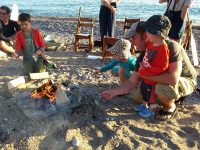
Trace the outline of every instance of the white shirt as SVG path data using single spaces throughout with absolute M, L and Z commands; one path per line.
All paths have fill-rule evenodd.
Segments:
M 171 2 L 169 9 L 169 10 L 173 10 L 173 6 L 174 7 L 174 11 L 178 11 L 182 10 L 183 6 L 186 6 L 191 7 L 191 5 L 193 1 L 194 0 L 177 0 L 179 1 L 175 4 L 175 8 L 174 5 L 174 4 L 176 0 L 171 0 L 173 1 L 169 0 L 168 2 L 172 1 Z

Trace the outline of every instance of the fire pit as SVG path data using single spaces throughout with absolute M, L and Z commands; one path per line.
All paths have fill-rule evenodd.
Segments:
M 92 89 L 87 90 L 89 89 L 81 88 L 79 85 L 73 84 L 67 86 L 62 84 L 57 83 L 53 83 L 53 81 L 48 81 L 48 82 L 31 92 L 27 92 L 27 90 L 16 97 L 17 103 L 19 107 L 26 116 L 33 120 L 40 120 L 44 118 L 48 118 L 48 117 L 53 115 L 58 111 L 64 112 L 66 114 L 70 114 L 72 110 L 73 109 L 78 106 L 85 104 L 94 103 L 94 101 L 99 99 L 99 94 L 93 91 L 91 91 Z

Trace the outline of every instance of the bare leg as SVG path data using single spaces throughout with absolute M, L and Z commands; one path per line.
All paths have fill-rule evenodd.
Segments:
M 15 52 L 15 51 L 12 47 L 7 45 L 4 41 L 0 41 L 0 49 L 4 52 L 8 54 L 11 54 Z
M 162 109 L 163 111 L 161 111 L 161 114 L 158 110 L 158 115 L 156 115 L 156 119 L 161 120 L 166 120 L 172 118 L 174 115 L 176 110 L 176 106 L 174 102 L 175 101 L 171 99 L 171 100 L 167 97 L 159 95 L 157 95 L 157 99 L 158 98 L 160 103 L 163 107 L 163 109 Z M 168 112 L 166 113 L 162 113 L 163 112 Z
M 159 101 L 162 105 L 164 110 L 169 110 L 169 112 L 172 108 L 172 112 L 175 108 L 173 107 L 176 107 L 174 101 L 176 100 L 171 100 L 167 97 L 159 95 L 157 95 L 157 97 L 159 100 Z
M 124 76 L 124 70 L 125 72 L 124 68 L 120 67 L 119 70 L 118 75 L 119 73 L 120 82 L 122 83 L 128 79 Z

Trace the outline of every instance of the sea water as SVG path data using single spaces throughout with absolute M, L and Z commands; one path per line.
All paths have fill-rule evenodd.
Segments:
M 82 7 L 82 10 L 81 15 L 87 17 L 91 17 L 98 18 L 101 0 L 13 0 L 1 0 L 0 6 L 1 5 L 8 5 L 11 9 L 14 2 L 15 3 L 17 4 L 19 8 L 19 12 L 25 12 L 29 13 L 34 16 L 52 16 L 73 17 L 77 17 L 78 15 L 79 8 Z M 117 8 L 117 19 L 132 18 L 140 18 L 144 20 L 155 14 L 163 14 L 166 9 L 166 4 L 159 4 L 158 0 L 121 0 Z M 190 15 L 190 19 L 192 19 L 193 20 L 195 24 L 200 25 L 200 0 L 194 0 L 193 3 L 192 7 L 189 11 Z

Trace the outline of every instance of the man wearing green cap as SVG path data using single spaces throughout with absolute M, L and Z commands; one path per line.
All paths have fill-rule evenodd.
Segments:
M 175 101 L 180 100 L 178 99 L 183 98 L 188 95 L 195 91 L 196 87 L 196 82 L 197 74 L 195 69 L 191 63 L 185 51 L 181 45 L 176 42 L 172 40 L 165 40 L 168 46 L 169 50 L 169 66 L 166 72 L 158 75 L 146 76 L 142 76 L 142 78 L 156 82 L 155 92 L 159 99 L 160 104 L 164 107 L 157 113 L 156 118 L 160 120 L 165 120 L 173 117 L 173 115 L 176 109 Z M 139 55 L 142 57 L 137 58 L 136 66 L 131 77 L 125 82 L 117 88 L 105 91 L 101 94 L 103 98 L 107 99 L 111 99 L 118 95 L 124 95 L 128 94 L 133 89 L 133 98 L 135 102 L 141 102 L 142 97 L 140 91 L 138 87 L 140 81 L 139 72 L 138 74 L 139 67 L 138 62 L 141 62 L 143 55 Z M 127 39 L 132 39 L 132 44 L 136 46 L 137 50 L 145 51 L 147 46 L 147 37 L 146 30 L 143 22 L 138 22 L 140 23 L 133 24 L 131 28 L 123 37 Z M 158 20 L 156 21 L 161 23 L 163 22 Z

